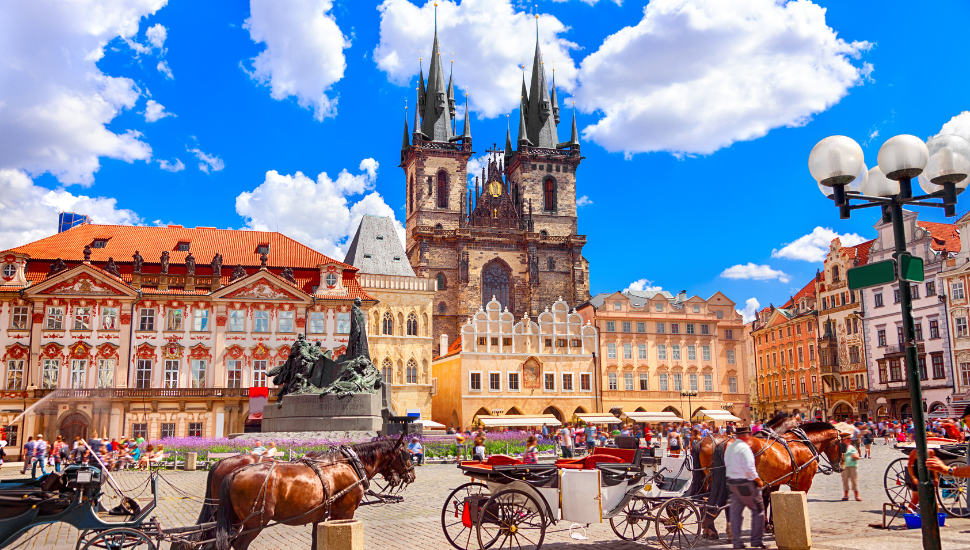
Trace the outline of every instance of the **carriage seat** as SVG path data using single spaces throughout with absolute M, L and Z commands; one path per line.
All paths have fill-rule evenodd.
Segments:
M 484 462 L 476 461 L 462 461 L 460 466 L 467 467 L 473 467 L 483 469 L 491 469 L 495 466 L 509 466 L 526 465 L 523 461 L 504 455 L 491 455 Z
M 623 464 L 636 464 L 639 460 L 639 449 L 625 449 L 605 447 L 596 447 L 591 454 L 585 457 L 576 459 L 561 459 L 556 461 L 556 467 L 563 469 L 575 469 L 584 470 L 595 469 L 599 463 Z

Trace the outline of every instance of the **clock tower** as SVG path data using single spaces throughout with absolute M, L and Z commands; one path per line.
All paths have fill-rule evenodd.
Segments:
M 421 71 L 417 88 L 417 106 L 411 132 L 406 119 L 401 156 L 406 188 L 406 252 L 417 276 L 436 279 L 432 333 L 437 348 L 444 333 L 453 343 L 462 324 L 494 297 L 517 318 L 527 315 L 534 317 L 561 298 L 572 308 L 589 298 L 588 282 L 589 264 L 581 253 L 587 237 L 578 234 L 576 203 L 576 171 L 582 159 L 574 113 L 570 141 L 559 143 L 557 137 L 559 110 L 554 82 L 550 90 L 546 82 L 540 49 L 537 43 L 529 91 L 523 80 L 517 144 L 515 150 L 508 132 L 504 150 L 495 146 L 485 151 L 487 161 L 480 174 L 467 174 L 467 163 L 473 154 L 469 115 L 466 108 L 461 135 L 456 133 L 454 84 L 451 76 L 445 84 L 436 31 L 427 81 Z

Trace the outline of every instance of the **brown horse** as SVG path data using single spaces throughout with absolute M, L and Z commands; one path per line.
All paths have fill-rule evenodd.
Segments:
M 753 437 L 749 440 L 755 457 L 756 468 L 764 484 L 763 492 L 766 508 L 770 501 L 770 494 L 783 485 L 788 485 L 792 491 L 810 491 L 814 477 L 821 467 L 826 471 L 840 472 L 842 451 L 838 429 L 826 422 L 812 422 L 797 427 L 804 434 L 804 438 L 796 431 L 787 432 L 780 437 L 785 443 L 771 437 Z M 700 442 L 699 463 L 704 475 L 703 487 L 698 490 L 692 487 L 692 494 L 709 492 L 715 477 L 724 475 L 723 466 L 716 470 L 711 468 L 714 461 L 714 447 L 723 444 L 729 444 L 732 436 L 711 435 Z M 706 538 L 718 537 L 712 522 L 717 515 L 708 513 L 704 526 Z M 716 506 L 724 505 L 720 502 L 710 503 Z M 820 464 L 824 459 L 829 464 Z
M 365 494 L 370 479 L 379 474 L 389 478 L 391 486 L 412 483 L 415 478 L 414 467 L 406 450 L 403 437 L 397 440 L 384 439 L 352 446 L 365 475 L 358 476 L 351 457 L 341 450 L 299 462 L 255 464 L 231 472 L 222 483 L 217 511 L 215 537 L 217 550 L 246 550 L 262 529 L 272 524 L 301 525 L 312 524 L 312 547 L 316 548 L 317 524 L 324 520 L 352 519 Z

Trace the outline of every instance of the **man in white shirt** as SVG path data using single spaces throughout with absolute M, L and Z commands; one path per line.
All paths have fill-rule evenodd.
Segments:
M 737 438 L 728 445 L 724 455 L 728 488 L 730 492 L 730 506 L 729 517 L 734 549 L 741 549 L 746 547 L 741 541 L 744 507 L 752 510 L 751 544 L 752 548 L 766 548 L 763 542 L 763 536 L 765 524 L 765 510 L 760 487 L 764 485 L 756 469 L 753 452 L 749 444 L 751 437 L 750 427 L 737 427 Z

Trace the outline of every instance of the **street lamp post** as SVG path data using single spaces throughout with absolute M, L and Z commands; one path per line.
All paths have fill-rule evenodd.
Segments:
M 910 283 L 907 279 L 906 266 L 911 264 L 912 256 L 906 249 L 906 238 L 903 220 L 903 205 L 942 207 L 947 217 L 955 216 L 956 196 L 966 188 L 970 171 L 970 142 L 956 135 L 937 135 L 926 143 L 914 136 L 900 135 L 889 139 L 878 151 L 878 166 L 866 171 L 862 149 L 853 139 L 843 136 L 831 136 L 820 141 L 813 149 L 809 157 L 809 168 L 823 193 L 834 201 L 840 212 L 840 219 L 849 219 L 852 210 L 879 206 L 882 210 L 882 222 L 892 224 L 895 243 L 894 262 L 895 278 L 900 280 L 899 288 L 907 375 L 913 414 L 914 436 L 917 453 L 918 490 L 922 523 L 923 548 L 927 550 L 941 550 L 941 544 L 934 490 L 925 462 L 927 457 L 925 418 L 917 358 Z M 912 196 L 912 179 L 916 177 L 926 195 Z
M 698 395 L 697 391 L 691 390 L 682 390 L 681 395 L 683 397 L 688 397 L 688 409 L 691 414 L 689 418 L 688 417 L 688 421 L 692 423 L 693 417 L 691 401 L 691 397 L 697 396 Z

